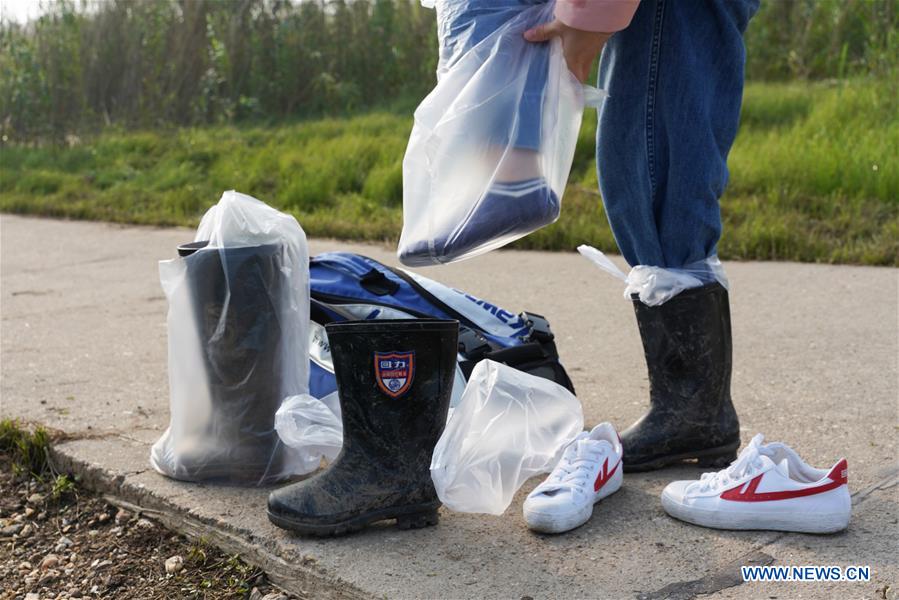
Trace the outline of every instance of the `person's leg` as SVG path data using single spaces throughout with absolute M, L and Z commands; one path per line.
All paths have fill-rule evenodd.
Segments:
M 630 27 L 613 36 L 602 53 L 599 85 L 610 92 L 599 118 L 597 154 L 601 192 L 612 229 L 623 255 L 632 266 L 643 265 L 671 269 L 690 268 L 714 254 L 721 231 L 719 200 L 727 181 L 726 157 L 736 134 L 742 97 L 744 53 L 742 34 L 759 1 L 755 0 L 707 0 L 699 3 L 674 0 L 642 0 Z M 631 471 L 654 468 L 693 457 L 708 465 L 730 462 L 739 444 L 739 424 L 730 398 L 731 332 L 727 289 L 717 282 L 681 294 L 654 308 L 633 299 L 649 374 L 651 407 L 647 414 L 622 434 L 626 467 Z
M 664 261 L 652 203 L 656 192 L 653 181 L 655 167 L 652 146 L 652 106 L 655 101 L 658 65 L 651 65 L 652 57 L 658 54 L 656 24 L 656 0 L 642 0 L 629 26 L 613 35 L 604 47 L 600 61 L 598 86 L 608 94 L 599 112 L 596 151 L 599 185 L 606 213 L 619 249 L 630 265 L 662 265 Z
M 719 200 L 727 182 L 726 158 L 737 130 L 742 97 L 744 62 L 743 30 L 758 6 L 758 0 L 704 0 L 700 2 L 681 2 L 677 0 L 642 0 L 631 25 L 611 38 L 603 51 L 598 84 L 609 93 L 600 114 L 597 136 L 597 160 L 601 193 L 612 229 L 621 250 L 629 264 L 679 268 L 714 254 L 721 231 Z

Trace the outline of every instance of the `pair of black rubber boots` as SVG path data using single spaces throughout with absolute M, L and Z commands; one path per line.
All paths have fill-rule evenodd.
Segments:
M 277 525 L 306 533 L 330 535 L 351 531 L 378 520 L 396 519 L 401 529 L 436 524 L 439 501 L 430 478 L 430 457 L 446 423 L 458 351 L 458 322 L 450 320 L 412 319 L 335 323 L 326 327 L 340 393 L 344 440 L 342 452 L 326 470 L 306 480 L 272 492 L 269 504 L 269 517 Z M 190 423 L 190 432 L 178 430 L 156 459 L 168 476 L 189 481 L 223 481 L 242 484 L 269 484 L 291 476 L 289 453 L 274 428 L 274 416 L 285 394 L 281 387 L 283 337 L 281 323 L 283 248 L 278 244 L 210 249 L 205 241 L 179 245 L 202 362 L 203 377 L 211 405 L 203 423 Z
M 445 425 L 457 355 L 458 324 L 454 321 L 403 320 L 330 324 L 327 328 L 341 402 L 344 436 L 343 451 L 328 468 L 310 478 L 274 491 L 269 498 L 268 517 L 278 526 L 305 533 L 332 535 L 354 530 L 376 521 L 394 519 L 401 528 L 436 524 L 439 501 L 430 479 L 430 456 Z M 229 439 L 228 455 L 211 457 L 202 444 L 196 457 L 181 454 L 179 478 L 264 482 L 281 478 L 284 452 L 273 426 L 274 413 L 282 397 L 274 376 L 279 370 L 280 329 L 275 304 L 280 251 L 276 245 L 208 251 L 201 243 L 181 247 L 182 256 L 191 256 L 188 270 L 214 406 L 209 439 Z M 633 300 L 649 373 L 651 410 L 623 434 L 625 470 L 650 470 L 687 459 L 698 459 L 700 466 L 723 466 L 734 460 L 739 443 L 739 424 L 730 398 L 731 336 L 728 292 L 718 283 L 685 291 L 657 308 Z

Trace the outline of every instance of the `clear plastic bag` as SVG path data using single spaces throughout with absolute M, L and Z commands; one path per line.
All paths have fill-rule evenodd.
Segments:
M 179 258 L 159 262 L 160 280 L 168 301 L 168 357 L 171 419 L 169 428 L 151 449 L 151 465 L 160 473 L 183 481 L 220 480 L 246 484 L 266 484 L 303 471 L 305 463 L 301 455 L 281 443 L 274 428 L 275 414 L 283 398 L 308 392 L 309 260 L 305 234 L 295 219 L 251 197 L 229 190 L 203 217 L 193 243 L 179 247 Z
M 596 106 L 605 94 L 580 84 L 567 67 L 559 39 L 548 43 L 528 43 L 522 36 L 527 29 L 553 19 L 554 2 L 539 4 L 495 2 L 484 0 L 438 0 L 436 4 L 441 52 L 437 86 L 418 107 L 403 164 L 404 224 L 398 250 L 399 260 L 410 267 L 447 263 L 479 255 L 515 240 L 555 221 L 572 163 L 585 100 Z
M 635 294 L 647 306 L 657 306 L 663 304 L 681 292 L 690 289 L 703 286 L 717 281 L 727 289 L 729 285 L 723 266 L 716 255 L 680 268 L 669 269 L 660 267 L 640 265 L 633 267 L 627 275 L 620 269 L 602 252 L 592 246 L 582 245 L 577 248 L 579 253 L 599 268 L 625 283 L 624 297 L 629 300 Z
M 579 400 L 565 388 L 555 383 L 490 360 L 482 360 L 474 369 L 464 392 L 461 403 L 453 412 L 432 456 L 431 474 L 438 496 L 445 506 L 454 511 L 500 515 L 507 509 L 518 489 L 530 477 L 551 471 L 557 462 L 563 447 L 583 430 L 583 413 Z
M 318 399 L 308 394 L 303 394 L 286 398 L 275 415 L 275 428 L 282 442 L 297 451 L 304 461 L 300 471 L 305 474 L 316 470 L 320 465 L 323 458 L 331 462 L 338 455 L 342 446 L 342 428 L 341 411 L 337 392 L 333 392 L 322 398 Z

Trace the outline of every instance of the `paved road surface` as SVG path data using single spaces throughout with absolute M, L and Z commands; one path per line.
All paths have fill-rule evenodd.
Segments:
M 897 451 L 899 273 L 896 269 L 775 263 L 730 263 L 735 362 L 733 389 L 745 443 L 756 431 L 789 443 L 816 466 L 828 466 L 846 455 L 855 504 L 851 529 L 839 535 L 817 536 L 705 530 L 667 518 L 657 497 L 669 479 L 699 476 L 693 467 L 626 477 L 624 489 L 598 506 L 591 522 L 570 534 L 548 538 L 528 533 L 520 514 L 521 499 L 538 481 L 529 481 L 504 517 L 443 513 L 439 527 L 405 533 L 386 526 L 336 540 L 297 539 L 269 525 L 263 513 L 266 491 L 170 482 L 147 467 L 148 449 L 168 424 L 165 303 L 158 281 L 156 260 L 173 256 L 175 244 L 193 238 L 188 230 L 128 227 L 5 216 L 2 220 L 2 412 L 67 431 L 71 440 L 58 447 L 58 459 L 122 502 L 138 503 L 174 527 L 202 536 L 265 566 L 281 583 L 315 597 L 464 598 L 687 597 L 712 592 L 718 597 L 876 597 L 886 584 L 893 598 L 899 585 Z M 644 410 L 647 383 L 636 325 L 620 284 L 573 253 L 497 252 L 479 259 L 421 272 L 507 307 L 547 314 L 591 425 L 604 419 L 625 427 Z M 739 565 L 755 561 L 789 565 L 871 565 L 871 583 L 739 584 Z M 361 252 L 394 264 L 390 248 L 315 240 L 311 252 L 339 249 Z

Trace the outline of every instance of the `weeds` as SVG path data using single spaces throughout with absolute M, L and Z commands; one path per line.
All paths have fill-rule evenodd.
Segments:
M 75 480 L 67 474 L 60 474 L 55 471 L 50 460 L 50 451 L 51 437 L 47 430 L 39 426 L 32 430 L 18 420 L 6 418 L 0 421 L 0 454 L 9 462 L 11 470 L 16 478 L 32 478 L 50 487 L 49 497 L 52 502 L 62 502 L 70 499 L 77 494 L 77 485 Z
M 61 475 L 57 475 L 54 479 L 50 494 L 53 501 L 58 502 L 74 495 L 77 490 L 75 481 L 67 475 L 63 474 Z
M 220 556 L 214 549 L 210 549 L 206 541 L 202 538 L 191 544 L 186 556 L 185 561 L 186 567 L 185 572 L 199 572 L 203 574 L 198 582 L 187 583 L 185 590 L 192 594 L 203 596 L 205 591 L 214 586 L 231 594 L 246 596 L 264 577 L 264 572 L 260 569 L 246 563 L 237 555 Z
M 40 478 L 49 472 L 49 445 L 50 441 L 48 433 L 43 427 L 37 427 L 31 432 L 19 421 L 11 419 L 3 419 L 0 423 L 0 452 L 11 457 L 13 471 L 17 476 L 28 475 Z

